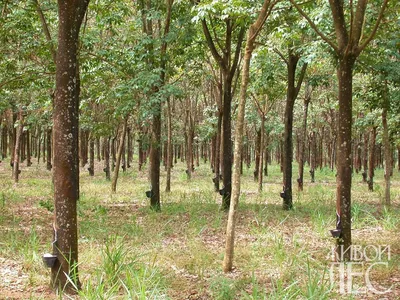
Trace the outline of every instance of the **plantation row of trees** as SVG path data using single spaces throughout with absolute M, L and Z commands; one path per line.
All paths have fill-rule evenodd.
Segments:
M 305 165 L 309 163 L 312 182 L 317 167 L 328 167 L 337 172 L 337 219 L 338 242 L 346 248 L 351 245 L 351 175 L 357 171 L 373 190 L 374 168 L 384 166 L 386 183 L 385 202 L 390 205 L 390 175 L 400 157 L 399 44 L 399 4 L 394 1 L 315 1 L 302 3 L 294 1 L 213 1 L 143 0 L 135 2 L 120 0 L 84 1 L 7 1 L 1 1 L 0 36 L 0 76 L 1 152 L 3 159 L 9 156 L 14 178 L 18 182 L 21 162 L 47 161 L 47 170 L 52 170 L 55 194 L 55 234 L 58 238 L 54 251 L 58 256 L 58 262 L 53 268 L 53 284 L 64 286 L 75 272 L 78 259 L 76 205 L 79 195 L 79 164 L 88 166 L 89 175 L 94 175 L 94 160 L 103 160 L 105 176 L 112 181 L 112 190 L 116 192 L 118 172 L 132 166 L 136 154 L 139 171 L 148 162 L 151 189 L 148 193 L 152 209 L 160 210 L 160 170 L 162 163 L 167 171 L 166 192 L 171 191 L 171 169 L 178 159 L 186 161 L 188 180 L 201 160 L 210 164 L 215 190 L 222 194 L 222 210 L 230 209 L 224 270 L 232 270 L 235 213 L 240 192 L 240 175 L 243 165 L 254 165 L 254 179 L 258 180 L 260 192 L 271 161 L 279 162 L 283 175 L 283 209 L 292 209 L 292 179 L 297 177 L 298 189 L 303 190 Z M 295 158 L 299 165 L 299 176 L 292 175 L 292 162 Z
M 328 124 L 336 118 L 334 108 L 329 109 L 333 116 L 328 116 L 326 111 L 322 112 L 324 118 L 314 129 L 309 125 L 306 130 L 306 135 L 303 139 L 300 121 L 304 121 L 304 115 L 299 115 L 298 126 L 294 125 L 294 160 L 303 166 L 297 177 L 297 186 L 301 190 L 303 185 L 304 167 L 309 166 L 309 181 L 315 182 L 315 168 L 329 168 L 333 171 L 335 167 L 337 136 L 335 124 Z M 220 186 L 219 177 L 223 177 L 220 166 L 222 151 L 217 156 L 215 146 L 217 135 L 204 137 L 199 136 L 209 129 L 213 133 L 214 127 L 209 124 L 210 120 L 194 120 L 194 129 L 189 128 L 185 118 L 182 123 L 176 123 L 177 127 L 172 129 L 172 166 L 179 161 L 187 163 L 187 178 L 190 179 L 193 171 L 201 162 L 209 164 L 213 174 L 218 171 L 221 176 L 212 178 L 217 192 Z M 268 165 L 274 162 L 278 163 L 283 170 L 283 158 L 282 125 L 279 132 L 275 133 L 273 128 L 264 128 L 264 135 L 260 126 L 263 119 L 254 114 L 253 124 L 246 123 L 246 134 L 243 144 L 243 154 L 241 158 L 241 174 L 244 167 L 253 169 L 254 181 L 260 181 L 260 159 L 262 155 L 261 170 L 261 176 L 268 176 Z M 369 182 L 369 188 L 373 190 L 373 171 L 376 167 L 384 168 L 383 126 L 380 111 L 376 110 L 367 118 L 374 117 L 371 123 L 355 129 L 352 152 L 352 168 L 364 182 Z M 87 166 L 87 170 L 90 176 L 94 176 L 95 172 L 94 164 L 97 160 L 104 165 L 103 172 L 107 180 L 111 180 L 111 176 L 114 172 L 123 130 L 123 124 L 118 124 L 112 136 L 96 137 L 91 130 L 80 130 L 79 159 L 81 167 Z M 52 167 L 52 130 L 46 126 L 33 126 L 24 122 L 19 144 L 19 163 L 25 163 L 27 167 L 40 162 L 46 163 L 46 168 L 50 171 Z M 134 122 L 131 116 L 128 120 L 125 142 L 120 153 L 120 167 L 123 172 L 134 165 L 141 172 L 148 161 L 150 147 L 146 130 L 140 135 L 131 123 Z M 14 164 L 14 148 L 19 125 L 17 112 L 12 118 L 12 109 L 3 112 L 1 146 L 3 160 L 9 157 L 11 168 Z M 162 132 L 162 142 L 160 146 L 161 158 L 161 165 L 167 170 L 168 140 L 167 128 L 163 127 Z M 391 161 L 390 175 L 395 168 L 399 168 L 399 150 L 395 143 L 391 143 L 390 153 Z M 200 118 L 204 118 L 202 106 L 197 113 Z M 176 113 L 174 110 L 171 117 L 175 118 Z M 18 179 L 21 172 L 15 174 Z M 262 179 L 259 186 L 262 191 Z M 181 137 L 178 132 L 185 132 Z M 182 111 L 177 114 L 182 117 Z M 134 162 L 134 154 L 137 158 Z

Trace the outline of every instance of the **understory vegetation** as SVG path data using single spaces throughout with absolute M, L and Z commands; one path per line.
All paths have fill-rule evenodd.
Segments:
M 134 167 L 121 174 L 117 194 L 110 193 L 110 182 L 103 177 L 101 164 L 96 164 L 95 176 L 91 177 L 81 169 L 80 199 L 78 204 L 79 244 L 79 270 L 82 287 L 77 297 L 81 299 L 342 299 L 337 282 L 331 280 L 332 248 L 336 244 L 328 230 L 335 228 L 335 172 L 325 168 L 316 170 L 314 184 L 305 176 L 304 192 L 293 191 L 294 210 L 283 211 L 279 194 L 281 190 L 281 173 L 278 165 L 269 165 L 269 176 L 264 179 L 264 191 L 259 194 L 252 176 L 252 168 L 244 168 L 242 187 L 236 231 L 235 260 L 233 273 L 224 274 L 221 269 L 224 251 L 227 214 L 220 210 L 221 197 L 214 191 L 209 165 L 201 164 L 188 181 L 185 172 L 186 164 L 180 162 L 173 167 L 171 193 L 161 193 L 162 209 L 159 213 L 150 209 L 145 194 L 148 187 L 147 168 L 140 172 Z M 51 252 L 53 212 L 51 173 L 42 165 L 22 166 L 22 176 L 17 189 L 12 180 L 10 166 L 4 161 L 0 166 L 0 176 L 2 184 L 0 199 L 0 273 L 3 278 L 0 284 L 1 297 L 13 299 L 56 299 L 49 288 L 49 271 L 42 262 L 44 252 Z M 400 174 L 395 170 L 392 181 L 392 205 L 389 209 L 383 205 L 384 193 L 383 169 L 376 171 L 375 189 L 370 193 L 360 174 L 353 174 L 352 200 L 353 230 L 353 245 L 390 245 L 390 259 L 387 266 L 377 267 L 371 273 L 371 280 L 381 287 L 392 287 L 391 292 L 385 295 L 386 299 L 398 299 L 400 295 L 400 241 L 398 233 L 400 228 Z M 377 294 L 350 295 L 345 299 L 377 299 Z M 363 278 L 355 277 L 352 284 L 363 286 Z M 166 186 L 162 179 L 161 186 Z

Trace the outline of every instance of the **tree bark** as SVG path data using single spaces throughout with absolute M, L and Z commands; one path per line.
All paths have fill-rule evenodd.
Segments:
M 28 167 L 32 165 L 31 158 L 32 155 L 31 138 L 30 130 L 27 130 L 26 133 L 26 143 L 27 159 L 27 165 Z
M 80 83 L 78 67 L 78 44 L 80 27 L 88 5 L 88 0 L 67 1 L 58 0 L 58 12 L 59 18 L 56 75 L 56 89 L 53 114 L 54 134 L 54 185 L 55 216 L 54 223 L 55 239 L 53 251 L 57 256 L 57 260 L 52 269 L 52 287 L 63 289 L 71 293 L 75 292 L 75 287 L 80 289 L 80 283 L 78 277 L 78 243 L 77 220 L 77 201 L 79 197 L 79 166 L 78 145 L 79 123 L 79 101 Z
M 46 142 L 46 167 L 49 172 L 52 168 L 52 146 L 51 148 L 52 142 L 52 129 L 49 127 L 47 130 L 46 135 L 47 133 Z
M 383 133 L 384 155 L 384 159 L 385 163 L 384 168 L 385 190 L 385 204 L 390 206 L 391 202 L 390 195 L 390 178 L 392 169 L 391 164 L 392 161 L 391 148 L 389 137 L 389 132 L 387 118 L 388 109 L 390 105 L 388 95 L 388 89 L 386 81 L 385 83 L 383 97 L 383 106 L 382 115 Z
M 16 132 L 16 136 L 14 149 L 13 162 L 13 171 L 14 183 L 18 183 L 19 179 L 20 169 L 19 170 L 20 156 L 20 152 L 21 140 L 23 133 L 24 122 L 24 118 L 22 108 L 19 109 L 18 118 L 18 128 Z
M 261 147 L 260 149 L 261 139 L 261 129 L 257 130 L 256 129 L 256 133 L 255 150 L 255 169 L 253 175 L 254 173 L 254 181 L 258 182 L 258 178 L 259 174 L 258 172 L 260 161 L 260 157 L 261 157 L 260 153 Z
M 161 129 L 161 106 L 157 109 L 158 113 L 153 114 L 152 134 L 151 138 L 150 159 L 150 172 L 151 190 L 150 207 L 156 211 L 159 211 L 161 206 L 160 201 L 160 151 Z
M 310 169 L 309 174 L 310 172 L 311 182 L 313 183 L 315 182 L 315 178 L 316 160 L 316 134 L 314 130 L 313 130 L 310 135 Z
M 106 178 L 106 180 L 111 180 L 110 169 L 110 137 L 105 137 L 103 138 L 104 156 L 104 170 Z
M 127 158 L 126 165 L 127 163 L 127 168 L 129 168 L 132 166 L 130 165 L 133 159 L 133 151 L 132 134 L 131 129 L 129 126 L 127 129 Z
M 398 161 L 397 166 L 399 172 L 400 170 L 400 146 L 398 146 L 397 149 L 397 155 Z
M 36 145 L 37 149 L 37 162 L 39 165 L 40 160 L 41 150 L 41 138 L 42 140 L 41 129 L 39 125 L 37 132 L 37 147 Z
M 121 161 L 122 156 L 124 151 L 125 140 L 127 129 L 127 123 L 128 117 L 125 117 L 120 140 L 117 156 L 116 159 L 116 163 L 112 180 L 112 192 L 114 193 L 116 192 L 116 188 L 119 172 Z
M 218 192 L 220 187 L 220 159 L 220 154 L 221 140 L 222 134 L 221 136 L 222 128 L 222 112 L 218 111 L 217 132 L 215 146 L 214 158 L 215 162 L 214 169 L 215 173 L 214 184 L 215 191 Z
M 89 144 L 89 166 L 88 170 L 89 172 L 89 176 L 94 176 L 94 169 L 95 151 L 95 141 L 93 135 L 90 139 Z
M 12 113 L 12 123 L 9 129 L 9 152 L 11 157 L 10 162 L 11 167 L 13 167 L 14 158 L 15 152 L 16 134 L 16 131 L 15 124 L 17 120 L 17 113 L 13 112 Z
M 186 119 L 185 124 L 186 134 L 185 132 L 186 138 L 186 146 L 187 144 L 186 151 L 186 160 L 187 170 L 186 168 L 187 179 L 190 180 L 191 178 L 192 173 L 193 169 L 193 131 L 192 126 L 193 128 L 193 122 L 191 112 L 192 108 L 191 101 L 190 97 L 188 96 L 186 100 Z
M 167 98 L 167 155 L 166 184 L 166 192 L 170 192 L 171 190 L 171 172 L 173 155 L 172 150 L 172 116 L 170 98 Z
M 101 160 L 101 146 L 100 139 L 98 136 L 96 139 L 96 151 L 97 161 L 100 162 Z
M 346 251 L 351 245 L 351 192 L 352 172 L 351 168 L 352 160 L 351 153 L 352 139 L 351 134 L 352 130 L 352 72 L 355 58 L 351 56 L 339 59 L 339 67 L 337 71 L 339 83 L 339 114 L 338 123 L 337 172 L 337 195 L 336 199 L 337 221 L 337 229 L 341 231 L 341 235 L 338 241 L 340 260 L 350 260 L 350 252 Z
M 8 146 L 7 137 L 7 127 L 5 123 L 2 129 L 2 159 L 5 159 L 7 156 L 7 144 Z
M 373 191 L 373 182 L 375 166 L 375 155 L 376 149 L 375 151 L 376 135 L 376 126 L 373 126 L 370 131 L 369 155 L 368 170 L 368 181 L 367 179 L 368 187 L 369 191 Z
M 260 155 L 259 159 L 258 178 L 258 192 L 261 193 L 263 188 L 263 165 L 264 145 L 264 134 L 265 118 L 265 114 L 264 116 L 265 109 L 264 112 L 261 113 L 261 118 L 260 137 L 260 147 L 259 151 Z
M 364 132 L 364 141 L 362 145 L 362 156 L 363 170 L 362 174 L 363 182 L 367 183 L 368 165 L 368 134 Z
M 306 87 L 306 93 L 303 106 L 304 115 L 303 116 L 303 124 L 302 129 L 299 140 L 300 145 L 299 146 L 299 175 L 297 180 L 298 182 L 298 187 L 299 191 L 303 191 L 304 174 L 305 154 L 305 143 L 307 135 L 307 126 L 308 108 L 311 98 L 311 92 L 312 92 L 311 88 L 308 84 Z

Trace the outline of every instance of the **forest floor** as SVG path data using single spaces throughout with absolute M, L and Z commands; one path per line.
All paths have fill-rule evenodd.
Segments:
M 244 171 L 236 232 L 234 271 L 228 274 L 222 272 L 227 214 L 219 210 L 221 199 L 213 190 L 212 175 L 208 163 L 197 168 L 189 182 L 186 178 L 184 163 L 178 163 L 172 170 L 172 192 L 161 194 L 162 209 L 160 213 L 151 211 L 144 192 L 148 189 L 147 170 L 138 173 L 136 164 L 120 175 L 116 194 L 111 194 L 111 185 L 105 178 L 101 164 L 97 162 L 95 177 L 90 177 L 85 167 L 81 169 L 81 195 L 78 208 L 79 224 L 79 270 L 82 289 L 76 298 L 83 299 L 400 299 L 400 173 L 396 170 L 392 179 L 392 205 L 389 209 L 382 204 L 384 190 L 382 169 L 376 171 L 374 192 L 368 192 L 366 184 L 361 182 L 361 174 L 354 174 L 352 192 L 353 244 L 357 245 L 359 257 L 352 263 L 339 265 L 332 261 L 332 253 L 335 243 L 329 232 L 335 225 L 335 173 L 328 169 L 317 170 L 315 184 L 306 175 L 304 192 L 298 192 L 294 181 L 294 210 L 283 211 L 280 196 L 282 176 L 277 165 L 269 166 L 269 176 L 264 179 L 264 190 L 260 195 L 252 177 L 253 167 Z M 9 162 L 4 160 L 0 166 L 0 299 L 69 299 L 67 295 L 56 296 L 49 288 L 50 271 L 42 263 L 42 254 L 51 251 L 53 207 L 51 174 L 44 165 L 35 163 L 29 168 L 23 164 L 19 183 L 15 185 L 12 180 Z M 165 173 L 162 173 L 161 188 L 165 188 Z M 390 288 L 386 293 L 376 294 Z M 341 279 L 339 273 L 345 270 Z

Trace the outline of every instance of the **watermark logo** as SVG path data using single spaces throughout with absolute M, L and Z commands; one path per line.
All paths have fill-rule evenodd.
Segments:
M 368 245 L 364 246 L 358 245 L 353 245 L 345 249 L 341 245 L 339 250 L 337 247 L 332 249 L 332 257 L 333 261 L 330 266 L 330 270 L 329 270 L 331 286 L 338 289 L 339 294 L 363 294 L 372 293 L 382 295 L 390 293 L 392 289 L 392 286 L 383 286 L 378 282 L 377 271 L 381 271 L 389 268 L 389 262 L 391 258 L 390 245 Z M 345 258 L 349 258 L 349 262 L 345 262 Z

